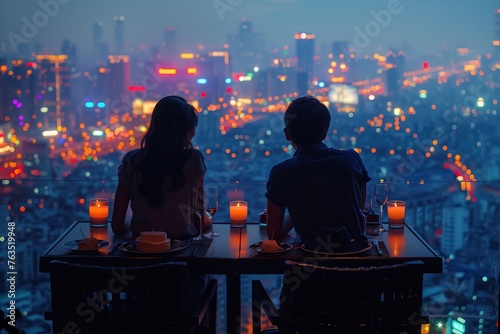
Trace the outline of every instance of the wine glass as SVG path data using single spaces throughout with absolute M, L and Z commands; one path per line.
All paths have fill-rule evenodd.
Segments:
M 216 237 L 220 235 L 219 234 L 213 231 L 213 216 L 217 213 L 218 209 L 218 189 L 216 185 L 209 185 L 204 188 L 204 192 L 205 206 L 206 210 L 212 217 L 212 223 L 209 232 L 205 234 L 205 237 L 210 238 Z
M 362 231 L 363 235 L 367 236 L 367 232 L 366 228 L 368 216 L 374 212 L 373 207 L 373 194 L 372 185 L 366 185 L 366 189 L 365 194 L 362 199 L 359 210 L 361 214 L 363 217 L 362 227 Z
M 205 211 L 204 201 L 203 199 L 204 193 L 201 191 L 197 190 L 194 197 L 194 217 L 195 223 L 199 223 L 199 232 L 198 236 L 192 238 L 192 240 L 200 240 L 204 239 L 204 236 L 202 232 L 203 224 L 203 218 Z
M 379 225 L 376 231 L 381 232 L 387 231 L 388 230 L 383 227 L 383 206 L 387 203 L 388 199 L 388 184 L 384 183 L 379 183 L 381 184 L 375 184 L 374 187 L 374 197 L 376 201 L 379 206 Z

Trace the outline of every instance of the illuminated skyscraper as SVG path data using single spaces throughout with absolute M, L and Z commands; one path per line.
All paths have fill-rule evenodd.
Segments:
M 297 66 L 296 65 L 297 73 L 297 88 L 299 95 L 305 95 L 311 87 L 312 82 L 314 75 L 314 49 L 315 35 L 303 32 L 301 33 L 296 33 L 295 36 L 296 44 Z
M 0 58 L 0 124 L 3 123 L 7 114 L 8 103 L 9 97 L 8 92 L 9 94 L 8 77 L 9 79 L 7 60 L 6 58 Z
M 103 31 L 104 23 L 102 22 L 97 22 L 95 23 L 94 23 L 92 32 L 93 46 L 95 50 L 95 54 L 98 56 L 98 60 L 102 61 L 106 59 L 106 58 L 109 53 L 109 49 L 108 44 L 104 42 L 103 35 Z
M 100 44 L 103 40 L 102 38 L 103 34 L 103 29 L 104 25 L 103 22 L 95 22 L 93 26 L 92 35 L 93 40 L 93 44 L 96 45 Z
M 102 89 L 104 94 L 103 98 L 106 98 L 112 101 L 123 99 L 123 95 L 127 92 L 131 83 L 130 62 L 128 56 L 120 55 L 116 56 L 110 55 L 108 58 L 108 67 L 99 69 L 100 75 L 99 85 Z
M 115 16 L 113 20 L 114 20 L 114 31 L 115 45 L 115 49 L 117 54 L 122 53 L 124 50 L 124 20 L 125 20 L 124 16 Z
M 337 83 L 349 83 L 354 81 L 354 72 L 353 59 L 351 56 L 349 43 L 345 41 L 337 41 L 332 43 L 332 52 L 330 62 L 330 67 L 328 71 L 331 75 L 331 81 Z
M 406 54 L 401 50 L 391 50 L 386 53 L 386 62 L 385 69 L 386 73 L 385 82 L 385 95 L 391 97 L 393 102 L 396 102 L 399 97 L 402 84 L 402 74 L 404 71 L 404 67 L 406 58 Z
M 495 30 L 493 44 L 494 48 L 494 56 L 495 54 L 497 60 L 499 60 L 500 58 L 500 8 L 496 10 L 495 15 Z
M 35 129 L 32 122 L 36 118 L 35 115 L 36 106 L 38 101 L 37 96 L 37 89 L 36 85 L 37 79 L 37 64 L 33 62 L 19 59 L 15 59 L 11 61 L 11 68 L 5 63 L 0 65 L 0 101 L 0 123 L 5 122 L 9 122 L 16 131 L 24 129 L 26 130 Z
M 338 60 L 345 59 L 349 54 L 349 43 L 346 41 L 337 41 L 332 43 L 332 52 L 333 58 L 334 60 Z
M 245 19 L 241 22 L 238 34 L 229 36 L 230 59 L 231 67 L 233 72 L 242 72 L 247 73 L 257 67 L 261 68 L 267 65 L 267 59 L 265 56 L 265 42 L 264 35 L 262 34 L 255 33 L 252 23 Z
M 70 101 L 70 89 L 69 70 L 67 64 L 67 55 L 37 55 L 36 58 L 38 63 L 39 73 L 38 80 L 42 107 L 49 116 L 44 127 L 61 131 L 64 115 L 64 107 L 68 105 Z

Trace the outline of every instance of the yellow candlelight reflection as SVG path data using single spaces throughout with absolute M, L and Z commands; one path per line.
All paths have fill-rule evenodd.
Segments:
M 404 229 L 391 229 L 387 235 L 388 239 L 388 249 L 393 252 L 392 253 L 391 255 L 396 256 L 400 255 L 402 249 L 404 249 L 405 245 L 404 233 Z
M 231 256 L 235 257 L 239 257 L 240 247 L 240 237 L 241 229 L 230 229 L 230 235 L 229 244 L 230 248 Z

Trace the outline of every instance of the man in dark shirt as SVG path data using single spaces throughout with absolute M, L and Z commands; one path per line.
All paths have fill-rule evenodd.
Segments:
M 366 191 L 366 184 L 370 178 L 358 153 L 353 150 L 340 150 L 328 147 L 322 142 L 326 137 L 331 118 L 328 108 L 313 96 L 305 96 L 292 101 L 286 111 L 284 117 L 285 127 L 284 132 L 287 140 L 291 142 L 296 151 L 293 157 L 276 165 L 271 169 L 267 185 L 267 234 L 270 239 L 279 239 L 285 235 L 294 227 L 302 241 L 308 241 L 318 237 L 323 227 L 346 227 L 353 239 L 362 237 L 362 217 L 359 208 Z M 289 215 L 285 216 L 286 209 Z

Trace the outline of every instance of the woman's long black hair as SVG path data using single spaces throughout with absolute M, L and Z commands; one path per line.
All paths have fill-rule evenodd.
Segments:
M 149 206 L 160 207 L 163 199 L 162 192 L 163 181 L 168 174 L 171 181 L 168 191 L 173 191 L 183 186 L 185 182 L 185 177 L 182 170 L 183 165 L 189 158 L 192 152 L 192 143 L 186 139 L 188 132 L 196 128 L 198 124 L 198 115 L 194 107 L 189 104 L 184 98 L 176 96 L 167 96 L 158 101 L 152 113 L 150 125 L 141 142 L 141 153 L 137 167 L 142 179 L 138 191 L 148 200 Z

